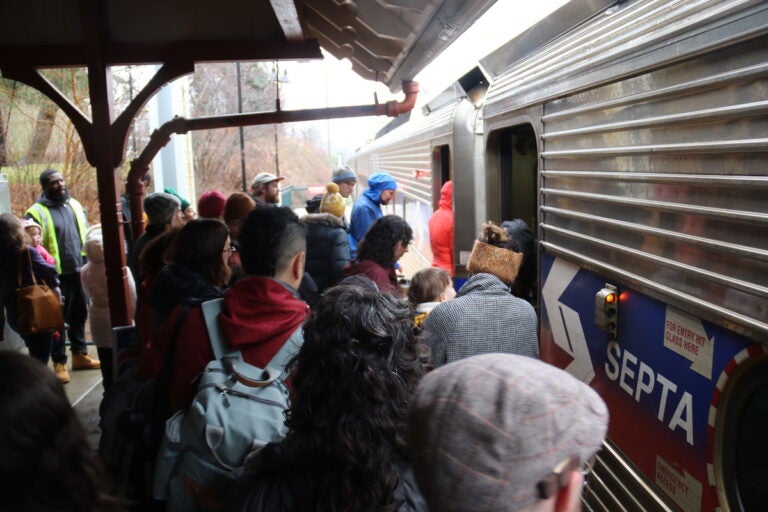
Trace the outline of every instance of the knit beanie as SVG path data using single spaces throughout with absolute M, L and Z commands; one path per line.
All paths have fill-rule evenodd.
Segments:
M 180 203 L 180 207 L 181 211 L 186 210 L 191 204 L 188 200 L 179 195 L 173 188 L 169 187 L 165 187 L 164 192 L 172 195 L 179 199 Z
M 223 194 L 216 190 L 203 193 L 198 200 L 197 209 L 200 217 L 209 218 L 219 218 L 223 215 L 226 203 L 226 198 Z
M 344 217 L 345 209 L 344 198 L 339 193 L 339 186 L 335 183 L 329 183 L 326 187 L 326 192 L 321 199 L 320 208 L 320 213 L 329 213 L 334 215 L 339 218 Z
M 322 194 L 318 194 L 307 200 L 306 203 L 305 209 L 308 214 L 319 213 L 319 209 L 323 195 Z
M 42 228 L 35 220 L 22 218 L 23 219 L 20 219 L 22 227 L 26 230 L 30 228 L 35 228 L 39 230 L 42 235 Z
M 341 183 L 345 181 L 356 181 L 357 177 L 356 173 L 348 166 L 344 165 L 339 167 L 333 171 L 332 177 L 332 181 L 337 184 Z
M 168 193 L 160 192 L 156 192 L 150 194 L 145 197 L 143 204 L 150 225 L 160 226 L 164 226 L 171 223 L 175 214 L 180 210 L 181 202 L 177 197 Z

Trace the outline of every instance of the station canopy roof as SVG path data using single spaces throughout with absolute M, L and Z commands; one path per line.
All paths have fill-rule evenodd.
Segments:
M 338 58 L 349 58 L 355 72 L 364 78 L 381 81 L 397 92 L 402 80 L 412 78 L 493 4 L 493 0 L 125 0 L 0 0 L 0 70 L 7 66 L 42 67 L 86 67 L 96 62 L 106 66 L 152 64 L 179 62 L 210 62 L 321 58 L 320 46 Z

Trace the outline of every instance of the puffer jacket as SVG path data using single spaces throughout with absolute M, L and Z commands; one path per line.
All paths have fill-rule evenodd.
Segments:
M 432 265 L 447 270 L 453 278 L 455 276 L 454 257 L 454 228 L 453 199 L 453 189 L 452 182 L 448 181 L 442 186 L 439 207 L 430 218 L 428 223 L 429 229 L 431 251 L 433 256 Z
M 307 250 L 305 270 L 312 278 L 317 286 L 317 292 L 322 293 L 325 289 L 334 284 L 343 276 L 343 269 L 350 261 L 350 253 L 347 233 L 342 220 L 332 214 L 324 213 L 306 215 L 302 219 L 307 226 Z
M 100 225 L 95 225 L 88 230 L 86 234 L 85 250 L 88 262 L 81 268 L 80 277 L 83 289 L 89 300 L 90 306 L 88 315 L 92 337 L 97 347 L 112 347 L 112 327 L 110 315 L 109 300 L 103 246 L 102 230 Z M 129 312 L 129 318 L 133 318 L 135 309 L 136 297 L 136 288 L 131 272 L 124 272 L 127 277 L 130 299 L 128 304 Z

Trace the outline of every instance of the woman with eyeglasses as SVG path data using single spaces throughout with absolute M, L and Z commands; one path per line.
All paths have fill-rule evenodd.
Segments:
M 387 215 L 378 219 L 369 229 L 358 247 L 357 259 L 344 270 L 346 276 L 361 274 L 371 279 L 378 286 L 381 291 L 390 293 L 398 297 L 403 297 L 403 290 L 398 283 L 394 264 L 408 251 L 408 247 L 413 237 L 412 229 L 405 220 L 395 215 Z
M 140 366 L 138 376 L 143 379 L 158 375 L 161 371 L 168 347 L 173 336 L 175 325 L 173 312 L 178 308 L 222 297 L 231 274 L 228 262 L 232 249 L 227 226 L 218 219 L 203 218 L 193 220 L 184 225 L 164 254 L 165 259 L 168 263 L 158 273 L 152 284 L 149 294 L 149 317 L 153 335 L 142 351 Z
M 204 218 L 191 221 L 184 225 L 178 236 L 165 254 L 168 263 L 158 274 L 151 288 L 149 298 L 151 308 L 150 320 L 155 328 L 159 328 L 176 307 L 191 300 L 205 301 L 221 297 L 232 273 L 227 263 L 232 250 L 228 227 L 220 220 Z

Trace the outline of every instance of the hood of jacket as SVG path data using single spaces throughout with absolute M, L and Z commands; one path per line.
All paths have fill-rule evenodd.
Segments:
M 103 242 L 101 225 L 95 225 L 88 229 L 86 235 L 85 250 L 88 261 L 95 263 L 104 263 Z
M 448 181 L 443 184 L 441 190 L 441 194 L 439 204 L 439 208 L 443 209 L 452 210 L 453 206 L 453 186 L 452 181 Z
M 239 349 L 263 343 L 273 342 L 282 344 L 302 323 L 309 312 L 309 306 L 297 296 L 297 292 L 290 290 L 288 286 L 274 279 L 257 276 L 250 276 L 239 280 L 226 292 L 219 321 L 223 335 L 233 349 Z
M 41 193 L 36 202 L 37 202 L 47 207 L 54 207 L 52 208 L 58 207 L 69 202 L 70 198 L 68 195 L 65 201 L 55 201 L 50 199 L 43 193 Z
M 456 295 L 457 298 L 479 291 L 487 293 L 510 294 L 510 287 L 497 277 L 491 274 L 485 273 L 479 273 L 472 276 L 461 288 Z
M 301 218 L 302 221 L 307 224 L 314 224 L 337 228 L 344 228 L 344 224 L 342 220 L 334 215 L 327 213 L 318 213 L 314 214 L 309 214 Z
M 368 180 L 368 188 L 362 193 L 367 197 L 376 203 L 380 203 L 381 192 L 385 190 L 397 190 L 397 184 L 393 177 L 387 173 L 383 172 L 379 172 L 372 175 Z

